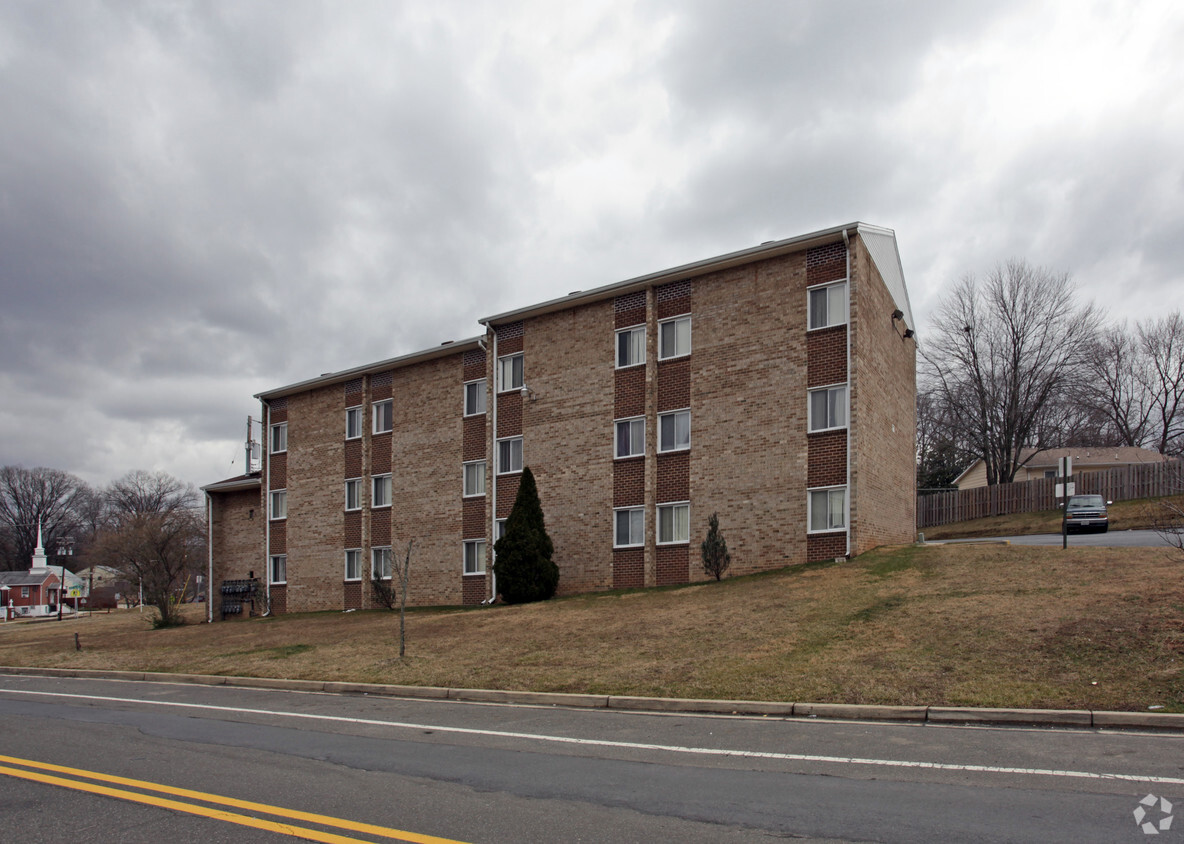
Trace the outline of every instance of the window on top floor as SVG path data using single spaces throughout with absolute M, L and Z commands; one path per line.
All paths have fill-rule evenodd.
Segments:
M 346 409 L 346 439 L 356 439 L 362 436 L 363 407 L 357 406 Z
M 486 411 L 486 401 L 485 380 L 467 382 L 464 386 L 464 416 L 483 415 Z
M 503 392 L 520 389 L 524 383 L 524 356 L 520 353 L 498 358 L 497 384 L 499 392 Z
M 373 433 L 378 434 L 389 433 L 393 428 L 393 400 L 387 400 L 375 402 L 373 406 L 374 417 L 373 418 Z
M 269 452 L 273 454 L 287 451 L 288 433 L 288 423 L 281 423 L 273 424 L 270 429 Z
M 637 326 L 616 331 L 616 368 L 622 368 L 645 363 L 645 345 L 646 339 L 645 326 Z
M 848 306 L 846 281 L 838 283 L 812 288 L 808 292 L 808 329 L 822 328 L 846 323 Z
M 662 360 L 691 354 L 691 317 L 680 317 L 659 323 L 659 359 Z

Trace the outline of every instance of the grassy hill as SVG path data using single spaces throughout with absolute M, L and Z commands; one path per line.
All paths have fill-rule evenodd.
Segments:
M 1017 536 L 1061 532 L 1062 510 L 1043 511 L 982 518 L 922 529 L 927 540 L 997 536 Z M 1151 529 L 1154 525 L 1155 508 L 1161 499 L 1140 499 L 1127 501 L 1118 501 L 1109 506 L 1110 530 L 1132 530 Z M 1179 507 L 1184 507 L 1184 496 L 1173 496 L 1167 499 Z
M 408 615 L 408 658 L 397 659 L 397 614 L 385 612 L 321 613 L 203 624 L 155 632 L 135 609 L 71 621 L 9 624 L 0 629 L 0 664 L 107 668 L 484 688 L 817 702 L 1010 706 L 1184 711 L 1184 559 L 1173 559 L 1164 549 L 1032 548 L 987 545 L 909 547 L 879 550 L 843 564 L 814 565 L 684 587 L 587 595 L 520 607 L 419 610 Z M 79 632 L 84 650 L 75 652 L 73 633 Z

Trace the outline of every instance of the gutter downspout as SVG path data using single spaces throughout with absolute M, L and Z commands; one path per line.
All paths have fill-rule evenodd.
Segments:
M 496 330 L 493 330 L 492 360 L 493 384 L 491 407 L 493 448 L 491 462 L 493 470 L 491 474 L 491 511 L 489 555 L 491 562 L 491 594 L 485 603 L 491 605 L 496 601 L 497 593 L 496 573 L 492 568 L 493 552 L 493 547 L 497 540 L 497 413 L 498 401 L 497 368 L 498 364 L 497 355 L 497 346 L 498 340 Z M 483 323 L 489 331 L 490 325 Z
M 270 453 L 266 453 L 267 460 L 266 471 L 266 477 L 264 483 L 265 498 L 263 510 L 265 514 L 265 550 L 264 567 L 266 587 L 266 610 L 263 617 L 270 616 L 271 587 L 270 556 L 270 524 L 272 515 L 270 508 Z M 263 445 L 270 445 L 269 439 L 271 412 L 271 408 L 268 400 L 261 400 L 265 410 L 265 419 L 264 426 L 261 436 L 261 457 L 264 452 Z
M 848 289 L 848 305 L 846 345 L 846 368 L 848 379 L 848 439 L 846 451 L 846 491 L 848 514 L 846 529 L 846 555 L 849 559 L 851 552 L 851 503 L 852 499 L 851 478 L 851 465 L 853 424 L 850 409 L 853 380 L 851 361 L 852 326 L 851 319 L 852 304 L 854 300 L 851 273 L 850 242 L 845 227 L 842 231 L 842 236 L 845 248 L 846 274 Z
M 213 561 L 212 545 L 213 537 L 212 514 L 212 499 L 208 491 L 205 494 L 207 514 L 207 549 L 208 553 L 207 568 L 207 591 L 206 595 L 207 615 L 207 623 L 212 623 L 213 619 L 212 604 L 212 583 Z M 93 579 L 93 567 L 92 569 L 92 581 Z M 249 470 L 249 465 L 245 468 Z

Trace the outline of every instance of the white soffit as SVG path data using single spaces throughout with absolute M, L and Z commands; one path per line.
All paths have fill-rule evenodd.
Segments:
M 903 312 L 905 325 L 911 329 L 916 330 L 899 255 L 894 230 L 870 226 L 860 223 L 858 230 L 897 307 Z

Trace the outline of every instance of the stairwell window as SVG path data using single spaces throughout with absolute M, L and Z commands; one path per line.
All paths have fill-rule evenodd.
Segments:
M 511 391 L 521 389 L 524 383 L 524 357 L 521 353 L 498 358 L 498 376 L 497 380 L 499 392 Z
M 373 433 L 378 434 L 389 433 L 393 428 L 393 400 L 386 400 L 374 403 L 373 408 L 374 413 L 373 422 Z
M 847 282 L 843 282 L 812 288 L 808 291 L 808 329 L 815 329 L 848 323 L 848 311 Z
M 690 445 L 690 410 L 684 410 L 659 415 L 659 451 L 663 452 L 688 449 Z
M 614 548 L 638 547 L 644 545 L 644 508 L 622 508 L 614 511 Z
M 476 497 L 485 495 L 485 471 L 486 465 L 484 461 L 475 461 L 463 463 L 463 497 Z
M 678 503 L 676 504 L 661 505 L 657 508 L 658 522 L 658 533 L 657 540 L 658 544 L 689 543 L 689 503 Z
M 498 441 L 498 449 L 497 470 L 498 474 L 504 474 L 521 472 L 523 465 L 523 437 L 515 437 Z
M 371 509 L 377 508 L 388 507 L 391 505 L 391 474 L 385 474 L 372 477 L 372 492 Z
M 372 579 L 388 580 L 391 579 L 392 566 L 392 551 L 390 546 L 378 547 L 372 549 Z
M 286 555 L 271 555 L 269 562 L 269 582 L 273 585 L 286 583 Z
M 345 508 L 347 511 L 360 510 L 362 505 L 361 498 L 362 481 L 360 478 L 350 479 L 345 481 Z
M 273 490 L 270 494 L 270 520 L 276 520 L 286 519 L 287 511 L 287 492 L 285 488 L 284 490 Z
M 362 553 L 361 549 L 347 549 L 345 553 L 344 580 L 348 581 L 360 581 L 361 577 Z
M 848 395 L 847 384 L 809 390 L 809 431 L 814 432 L 847 427 Z
M 659 323 L 659 360 L 663 360 L 690 354 L 691 350 L 691 318 L 687 316 L 664 321 Z
M 614 457 L 619 458 L 642 456 L 645 452 L 645 420 L 641 417 L 630 419 L 615 422 L 615 442 Z
M 464 383 L 464 416 L 480 415 L 486 413 L 486 403 L 485 380 Z
M 616 363 L 618 369 L 645 363 L 645 326 L 638 326 L 621 330 L 616 333 L 617 348 Z
M 273 454 L 279 453 L 287 451 L 288 431 L 288 423 L 285 422 L 272 425 L 270 429 L 270 433 L 269 452 Z
M 346 439 L 359 439 L 362 435 L 362 429 L 363 409 L 361 406 L 346 408 Z
M 463 575 L 470 575 L 485 574 L 485 548 L 486 544 L 484 540 L 466 540 L 463 544 Z
M 808 529 L 810 533 L 845 530 L 847 525 L 847 487 L 834 487 L 832 488 L 810 490 L 808 494 Z

